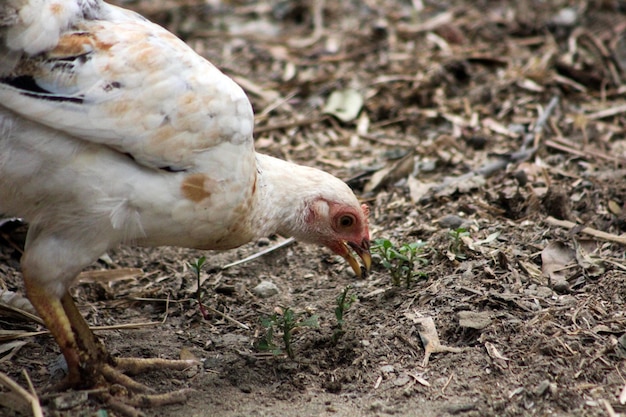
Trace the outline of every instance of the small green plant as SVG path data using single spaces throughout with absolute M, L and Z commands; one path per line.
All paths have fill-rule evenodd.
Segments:
M 204 319 L 208 321 L 209 315 L 201 300 L 202 296 L 201 295 L 201 287 L 200 276 L 202 268 L 206 261 L 206 257 L 202 256 L 194 262 L 189 262 L 188 265 L 192 269 L 197 280 L 197 289 L 196 296 L 200 311 Z
M 464 228 L 458 228 L 456 229 L 451 229 L 448 233 L 449 238 L 450 236 L 451 241 L 449 245 L 449 251 L 453 254 L 456 259 L 460 260 L 464 260 L 468 257 L 464 250 L 464 244 L 462 238 L 470 236 L 470 232 Z
M 343 326 L 345 322 L 344 317 L 347 310 L 356 302 L 357 298 L 355 294 L 350 294 L 348 297 L 348 293 L 351 288 L 352 287 L 348 285 L 336 298 L 335 316 L 337 321 L 337 325 L 333 334 L 333 343 L 337 343 L 337 342 L 345 333 Z
M 293 349 L 292 338 L 295 330 L 299 328 L 319 328 L 318 316 L 314 315 L 307 317 L 303 317 L 305 313 L 296 313 L 290 308 L 285 308 L 280 314 L 275 312 L 272 316 L 261 318 L 261 324 L 266 330 L 265 334 L 256 346 L 261 350 L 269 351 L 275 354 L 279 354 L 283 352 L 281 348 L 274 342 L 274 337 L 276 330 L 281 331 L 283 342 L 285 347 L 285 351 L 289 358 L 294 359 L 295 355 Z
M 376 254 L 380 256 L 383 267 L 389 271 L 391 275 L 393 285 L 400 286 L 403 281 L 408 289 L 415 276 L 422 275 L 416 269 L 417 264 L 426 264 L 427 260 L 422 255 L 426 243 L 421 241 L 410 243 L 405 243 L 397 248 L 389 239 L 376 239 L 371 249 Z

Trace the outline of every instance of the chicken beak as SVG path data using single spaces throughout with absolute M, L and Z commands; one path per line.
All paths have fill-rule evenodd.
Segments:
M 351 242 L 346 242 L 346 246 L 354 251 L 358 255 L 362 262 L 364 267 L 364 271 L 359 262 L 349 249 L 346 252 L 343 256 L 349 264 L 353 270 L 356 276 L 360 278 L 365 277 L 370 272 L 372 260 L 369 248 L 369 240 L 364 240 L 361 245 Z

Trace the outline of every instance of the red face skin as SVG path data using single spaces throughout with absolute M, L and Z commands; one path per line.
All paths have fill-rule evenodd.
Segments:
M 357 276 L 361 277 L 369 272 L 371 266 L 370 239 L 368 225 L 369 208 L 363 203 L 360 211 L 348 206 L 327 202 L 329 209 L 329 217 L 331 230 L 322 235 L 327 237 L 320 242 L 328 247 L 335 253 L 343 257 L 350 265 Z M 361 259 L 365 268 L 364 272 L 352 251 Z

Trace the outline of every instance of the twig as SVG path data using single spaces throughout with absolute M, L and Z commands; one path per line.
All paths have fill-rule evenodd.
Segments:
M 161 320 L 161 324 L 165 324 L 166 321 L 168 317 L 169 313 L 170 295 L 168 292 L 167 300 L 166 301 L 165 312 L 162 322 Z
M 36 397 L 37 395 L 33 384 L 26 370 L 24 369 L 22 369 L 22 373 L 27 382 L 31 395 L 32 395 Z
M 601 231 L 588 227 L 584 227 L 579 231 L 592 236 L 596 238 L 624 245 L 626 245 L 626 236 L 620 236 L 613 234 Z M 576 227 L 579 227 L 580 225 L 569 221 L 563 220 L 559 220 L 549 215 L 545 220 L 549 224 L 555 226 L 562 227 L 570 230 Z
M 452 372 L 447 380 L 441 390 L 441 393 L 445 395 L 445 391 L 450 384 L 456 373 Z
M 30 405 L 34 417 L 43 417 L 43 413 L 38 398 L 30 393 L 20 386 L 14 381 L 5 374 L 0 371 L 0 383 L 9 389 Z
M 280 95 L 277 91 L 273 90 L 266 89 L 260 86 L 248 79 L 244 77 L 231 74 L 230 73 L 230 77 L 245 90 L 249 93 L 259 97 L 270 103 L 280 99 Z
M 115 325 L 103 326 L 89 326 L 90 330 L 95 331 L 114 330 L 131 329 L 154 326 L 162 324 L 160 322 L 142 322 L 138 323 L 131 323 Z
M 618 262 L 614 261 L 610 259 L 603 259 L 603 262 L 605 262 L 610 264 L 621 270 L 626 271 L 626 265 L 624 265 Z
M 498 159 L 487 162 L 475 170 L 456 177 L 446 177 L 443 182 L 433 186 L 431 189 L 436 193 L 452 184 L 468 181 L 477 176 L 488 177 L 496 172 L 506 168 L 509 164 L 522 162 L 528 160 L 534 155 L 538 147 L 538 142 L 548 120 L 559 102 L 558 96 L 553 96 L 543 112 L 539 116 L 532 132 L 525 135 L 520 149 L 514 152 L 502 155 L 498 155 Z
M 311 36 L 307 38 L 299 39 L 291 39 L 288 43 L 290 47 L 299 48 L 303 48 L 311 46 L 317 42 L 321 39 L 324 32 L 323 10 L 325 5 L 325 0 L 314 0 L 313 2 L 312 9 L 314 30 Z
M 379 375 L 375 383 L 373 388 L 374 390 L 378 389 L 383 379 L 382 375 Z
M 518 151 L 503 156 L 497 161 L 487 163 L 477 170 L 476 172 L 484 176 L 488 176 L 497 171 L 506 167 L 511 163 L 516 163 L 525 161 L 531 158 L 538 148 L 538 142 L 549 118 L 558 104 L 559 100 L 558 96 L 553 96 L 544 110 L 539 116 L 532 131 L 525 135 L 521 147 Z
M 411 349 L 416 353 L 421 354 L 422 350 L 418 346 L 405 336 L 404 335 L 399 333 L 395 333 L 394 336 L 404 343 Z
M 600 401 L 604 406 L 607 412 L 608 416 L 609 417 L 618 417 L 621 415 L 615 412 L 615 411 L 608 400 L 604 399 L 601 399 Z
M 263 250 L 245 258 L 231 263 L 223 266 L 221 269 L 224 270 L 250 261 L 265 255 L 266 254 L 281 248 L 290 244 L 296 240 L 293 238 L 287 238 L 287 239 L 273 246 L 267 248 Z
M 0 304 L 0 311 L 5 311 L 24 318 L 25 319 L 35 322 L 39 324 L 43 325 L 43 320 L 35 314 L 20 308 L 4 303 Z
M 47 334 L 50 332 L 46 331 L 26 332 L 25 332 L 15 331 L 14 333 L 8 334 L 4 334 L 0 335 L 0 342 L 6 342 L 14 340 L 22 339 L 30 337 L 34 337 Z
M 544 128 L 549 118 L 558 104 L 559 101 L 558 96 L 553 96 L 552 98 L 543 112 L 539 117 L 535 125 L 531 134 L 527 134 L 522 145 L 522 150 L 528 146 L 536 140 L 537 140 L 538 135 L 542 134 Z M 537 145 L 535 142 L 534 144 L 535 148 Z
M 212 307 L 208 306 L 204 306 L 204 308 L 209 310 L 215 314 L 216 314 L 229 321 L 246 330 L 250 330 L 249 326 L 241 322 L 240 322 L 226 314 Z
M 546 146 L 584 158 L 590 156 L 588 155 L 616 163 L 626 164 L 626 159 L 610 155 L 604 153 L 589 149 L 583 148 L 582 150 L 574 148 L 570 143 L 563 138 L 557 138 L 553 140 L 548 140 L 544 142 Z
M 601 119 L 617 115 L 622 113 L 626 113 L 626 105 L 622 105 L 620 106 L 613 107 L 606 109 L 602 110 L 586 115 L 586 119 L 593 120 Z
M 442 25 L 450 23 L 454 17 L 454 11 L 448 11 L 437 15 L 424 22 L 417 24 L 411 24 L 398 25 L 397 31 L 404 35 L 413 35 L 419 33 L 431 31 L 441 26 Z
M 286 103 L 294 97 L 298 93 L 298 89 L 289 93 L 289 94 L 270 104 L 264 109 L 255 116 L 256 120 L 264 118 L 272 111 Z

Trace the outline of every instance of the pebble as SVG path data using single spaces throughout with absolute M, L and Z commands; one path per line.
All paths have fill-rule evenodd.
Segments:
M 251 290 L 256 295 L 261 298 L 268 298 L 275 295 L 279 293 L 279 289 L 273 282 L 269 281 L 263 281 Z
M 575 25 L 578 20 L 578 14 L 575 8 L 569 7 L 565 7 L 558 12 L 552 19 L 552 23 L 558 26 L 571 27 Z
M 411 379 L 408 375 L 404 374 L 400 374 L 397 379 L 393 382 L 395 386 L 403 386 L 410 382 L 412 380 Z
M 382 373 L 391 373 L 395 372 L 393 365 L 385 365 L 380 368 Z
M 439 226 L 444 228 L 457 229 L 461 227 L 466 221 L 466 220 L 458 216 L 454 215 L 448 215 L 438 220 L 438 222 Z
M 484 329 L 489 326 L 492 322 L 491 317 L 491 313 L 487 312 L 460 311 L 457 315 L 458 315 L 459 323 L 460 327 L 466 328 L 470 328 L 480 330 Z

